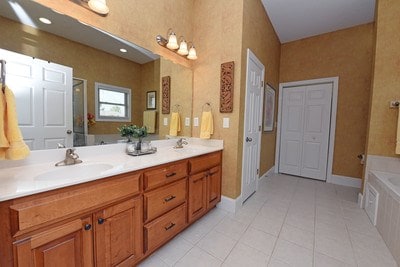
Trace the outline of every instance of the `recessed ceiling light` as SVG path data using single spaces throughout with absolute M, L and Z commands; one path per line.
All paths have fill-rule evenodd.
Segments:
M 123 48 L 122 49 L 121 47 L 120 52 L 125 53 L 127 52 L 127 50 Z
M 49 19 L 42 17 L 39 18 L 39 19 L 42 23 L 47 24 L 51 24 L 52 23 Z

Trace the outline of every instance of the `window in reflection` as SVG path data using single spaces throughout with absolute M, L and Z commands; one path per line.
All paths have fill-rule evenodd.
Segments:
M 96 98 L 96 120 L 101 121 L 131 121 L 131 105 L 130 101 L 131 97 L 131 90 L 128 88 L 119 87 L 100 83 L 95 84 L 96 92 L 95 90 Z

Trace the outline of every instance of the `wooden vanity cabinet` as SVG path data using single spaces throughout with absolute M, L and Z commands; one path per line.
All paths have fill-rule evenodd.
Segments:
M 91 216 L 71 221 L 56 227 L 50 227 L 49 229 L 19 241 L 14 242 L 14 266 L 32 266 L 36 267 L 55 266 L 93 266 L 93 248 L 92 223 Z
M 143 203 L 141 194 L 141 173 L 134 172 L 119 175 L 90 183 L 60 189 L 11 201 L 9 207 L 10 212 L 12 249 L 13 250 L 14 266 L 98 266 L 133 266 L 143 256 Z
M 191 223 L 199 218 L 216 205 L 221 199 L 221 162 L 222 152 L 215 152 L 207 155 L 197 157 L 189 160 L 190 176 L 189 175 L 188 216 L 188 221 Z

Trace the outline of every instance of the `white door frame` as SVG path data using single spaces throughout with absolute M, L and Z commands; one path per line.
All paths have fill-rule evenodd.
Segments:
M 264 96 L 265 74 L 265 67 L 262 63 L 252 51 L 248 48 L 247 51 L 246 74 L 245 103 L 245 107 L 246 109 L 247 95 L 247 85 L 249 77 L 248 76 L 249 65 L 250 59 L 252 60 L 262 67 L 262 86 L 261 91 L 262 89 L 261 95 L 262 93 L 261 102 L 261 111 L 260 109 L 261 116 L 261 120 L 260 124 L 262 128 L 262 120 L 263 104 Z M 242 204 L 243 200 L 244 173 L 243 174 L 244 169 L 243 167 L 244 161 L 243 159 L 244 155 L 243 153 L 242 157 L 241 190 L 240 200 L 240 204 Z M 261 145 L 262 131 L 259 131 L 258 145 L 259 149 L 258 162 L 257 161 L 258 166 L 258 170 L 260 169 L 261 147 Z M 245 129 L 246 121 L 244 121 L 243 135 L 242 153 L 245 149 L 246 138 Z M 258 189 L 259 183 L 260 171 L 256 180 L 256 192 Z M 246 116 L 244 116 L 244 120 L 246 119 Z
M 283 101 L 282 94 L 284 88 L 287 88 L 315 84 L 328 83 L 332 83 L 332 97 L 331 118 L 330 127 L 329 144 L 328 153 L 327 176 L 326 183 L 332 183 L 332 174 L 334 149 L 335 137 L 336 121 L 337 111 L 338 89 L 339 77 L 330 77 L 326 78 L 316 79 L 282 83 L 280 83 L 279 88 L 278 112 L 277 131 L 276 145 L 275 162 L 275 173 L 278 173 L 279 168 L 280 148 L 281 127 L 282 111 L 282 105 Z

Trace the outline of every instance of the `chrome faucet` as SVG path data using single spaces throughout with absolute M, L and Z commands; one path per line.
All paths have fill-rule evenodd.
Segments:
M 185 138 L 180 138 L 179 140 L 178 138 L 176 145 L 175 144 L 174 148 L 183 148 L 183 145 L 188 145 L 188 143 Z
M 68 148 L 66 151 L 65 159 L 55 164 L 55 166 L 59 166 L 72 165 L 82 163 L 82 160 L 80 160 L 78 154 L 76 153 L 74 148 Z

